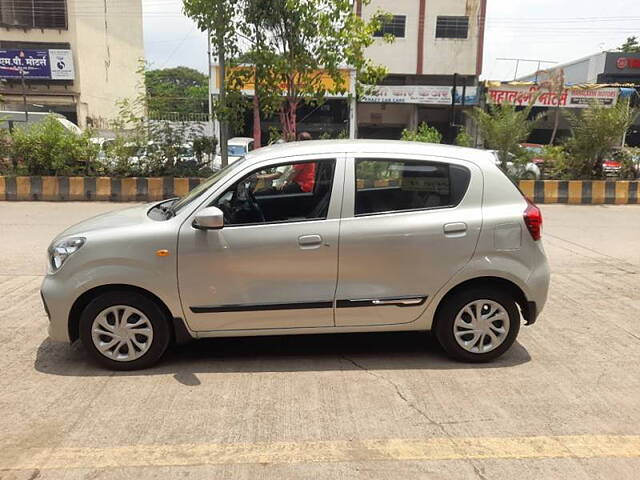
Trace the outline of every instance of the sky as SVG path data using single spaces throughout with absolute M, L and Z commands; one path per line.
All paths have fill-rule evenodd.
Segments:
M 640 0 L 488 0 L 483 73 L 482 79 L 509 80 L 514 78 L 516 61 L 497 60 L 503 58 L 520 58 L 562 63 L 605 50 L 617 48 L 630 36 L 635 35 L 640 38 Z M 182 14 L 182 0 L 143 0 L 145 51 L 150 68 L 162 68 L 184 65 L 206 72 L 207 66 L 207 44 L 206 37 L 193 22 Z M 520 62 L 518 77 L 537 70 L 537 62 Z M 549 68 L 554 63 L 542 63 L 543 68 Z

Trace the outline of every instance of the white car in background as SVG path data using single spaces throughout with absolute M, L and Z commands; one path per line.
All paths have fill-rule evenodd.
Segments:
M 249 137 L 235 137 L 228 140 L 228 163 L 230 164 L 243 157 L 254 149 L 254 139 Z M 212 166 L 213 170 L 218 170 L 222 168 L 222 161 L 220 147 L 218 144 Z
M 519 179 L 530 180 L 537 180 L 541 179 L 541 172 L 539 167 L 533 162 L 529 162 L 525 165 L 517 164 L 512 161 L 513 155 L 509 154 L 510 159 L 507 163 L 507 172 L 509 176 Z M 499 152 L 496 150 L 487 150 L 493 154 L 495 160 L 495 164 L 499 167 L 501 167 L 501 161 L 499 157 Z

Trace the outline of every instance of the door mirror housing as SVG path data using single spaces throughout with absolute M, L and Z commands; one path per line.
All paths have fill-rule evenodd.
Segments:
M 211 230 L 222 229 L 224 225 L 224 214 L 218 207 L 208 207 L 199 211 L 196 215 L 193 222 L 193 227 L 197 229 L 206 230 Z

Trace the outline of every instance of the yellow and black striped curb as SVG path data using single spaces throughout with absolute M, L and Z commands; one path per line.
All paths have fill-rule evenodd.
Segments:
M 160 200 L 184 195 L 202 182 L 203 178 L 141 177 L 116 178 L 112 177 L 74 177 L 28 176 L 6 177 L 0 176 L 0 200 L 19 201 L 111 201 L 118 202 L 137 201 L 142 202 Z M 569 181 L 549 180 L 540 181 L 522 180 L 519 184 L 523 193 L 535 203 L 546 204 L 553 203 L 576 204 L 639 204 L 640 181 L 623 181 L 573 180 Z M 389 186 L 393 183 L 388 181 L 368 182 L 359 181 L 360 187 Z
M 116 202 L 137 201 L 142 202 L 160 200 L 184 195 L 201 183 L 205 179 L 199 178 L 176 178 L 166 177 L 148 178 L 80 177 L 27 176 L 7 177 L 0 177 L 0 200 L 19 201 L 112 201 Z
M 519 182 L 521 191 L 535 203 L 546 204 L 560 203 L 565 204 L 639 204 L 638 197 L 640 192 L 639 181 L 574 180 L 567 181 L 553 180 L 536 181 L 532 180 L 523 180 Z

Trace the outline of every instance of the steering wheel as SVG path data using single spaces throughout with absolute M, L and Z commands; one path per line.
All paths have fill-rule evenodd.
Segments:
M 237 186 L 233 196 L 230 202 L 230 216 L 232 217 L 229 223 L 260 223 L 266 221 L 261 208 L 256 199 L 251 187 L 251 182 L 240 182 Z

